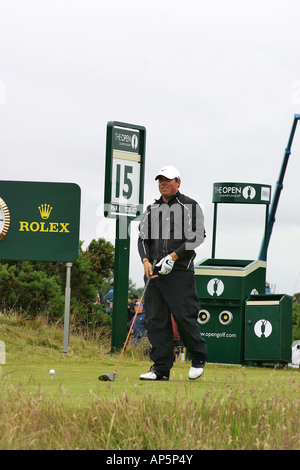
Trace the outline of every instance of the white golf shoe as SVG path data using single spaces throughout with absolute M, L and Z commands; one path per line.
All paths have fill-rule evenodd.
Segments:
M 153 380 L 162 381 L 168 381 L 169 379 L 170 378 L 166 376 L 155 372 L 155 371 L 152 367 L 149 372 L 144 374 L 140 375 L 140 380 L 155 381 Z
M 200 367 L 200 368 L 191 367 L 189 371 L 189 372 L 188 376 L 190 380 L 195 380 L 199 378 L 203 375 L 204 371 L 204 368 Z

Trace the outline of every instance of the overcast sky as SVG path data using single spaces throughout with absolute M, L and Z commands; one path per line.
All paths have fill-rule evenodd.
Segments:
M 155 176 L 160 167 L 166 164 L 177 165 L 182 177 L 181 192 L 193 197 L 204 207 L 207 236 L 205 243 L 197 252 L 197 261 L 211 257 L 213 218 L 212 189 L 215 182 L 240 182 L 270 184 L 274 192 L 295 113 L 300 113 L 300 46 L 299 40 L 300 0 L 150 0 L 0 0 L 0 143 L 2 180 L 75 182 L 80 186 L 82 193 L 80 238 L 87 244 L 94 238 L 103 237 L 115 243 L 115 220 L 103 218 L 106 130 L 107 122 L 116 120 L 145 126 L 147 131 L 145 175 L 145 206 L 159 196 Z M 300 124 L 298 124 L 286 173 L 268 253 L 267 279 L 279 293 L 293 294 L 300 291 Z M 261 206 L 219 205 L 216 258 L 258 259 L 264 228 L 264 210 Z M 143 283 L 143 271 L 137 255 L 136 243 L 138 223 L 134 221 L 131 225 L 130 277 L 139 288 Z

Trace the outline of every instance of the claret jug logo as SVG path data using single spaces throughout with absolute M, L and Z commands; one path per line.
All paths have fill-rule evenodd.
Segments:
M 223 293 L 224 289 L 224 284 L 221 279 L 215 278 L 209 281 L 207 285 L 207 290 L 210 295 L 214 297 L 218 297 L 219 296 Z
M 243 190 L 242 193 L 244 198 L 249 200 L 253 199 L 256 195 L 256 192 L 254 187 L 250 186 L 246 186 Z
M 69 226 L 70 224 L 67 222 L 53 222 L 47 221 L 48 222 L 39 221 L 35 221 L 31 222 L 27 221 L 19 221 L 19 232 L 37 232 L 60 233 L 70 233 Z M 49 204 L 44 203 L 38 206 L 38 209 L 41 219 L 48 220 L 52 211 L 53 207 Z

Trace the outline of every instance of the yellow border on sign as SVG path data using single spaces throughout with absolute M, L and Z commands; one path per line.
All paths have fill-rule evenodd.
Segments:
M 241 277 L 245 277 L 249 275 L 249 274 L 257 269 L 262 267 L 266 267 L 266 261 L 258 261 L 250 264 L 248 268 L 242 268 L 238 271 L 235 267 L 229 268 L 231 267 L 225 267 L 201 266 L 195 266 L 194 271 L 195 269 L 195 275 L 207 275 L 216 277 L 217 276 L 224 276 Z
M 135 161 L 140 162 L 141 160 L 141 155 L 132 153 L 115 150 L 113 150 L 113 158 Z
M 278 301 L 247 301 L 246 304 L 247 305 L 265 306 L 266 305 L 278 305 L 281 303 Z
M 0 204 L 4 212 L 5 217 L 5 221 L 4 226 L 1 233 L 0 234 L 0 241 L 2 240 L 8 231 L 10 224 L 10 213 L 8 208 L 6 204 L 2 198 L 0 196 Z

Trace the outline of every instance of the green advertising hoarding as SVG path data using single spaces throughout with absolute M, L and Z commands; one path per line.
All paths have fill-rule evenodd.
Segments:
M 0 181 L 0 260 L 16 260 L 49 261 L 71 262 L 77 259 L 79 250 L 80 204 L 81 191 L 79 186 L 73 183 L 30 182 L 16 181 Z

